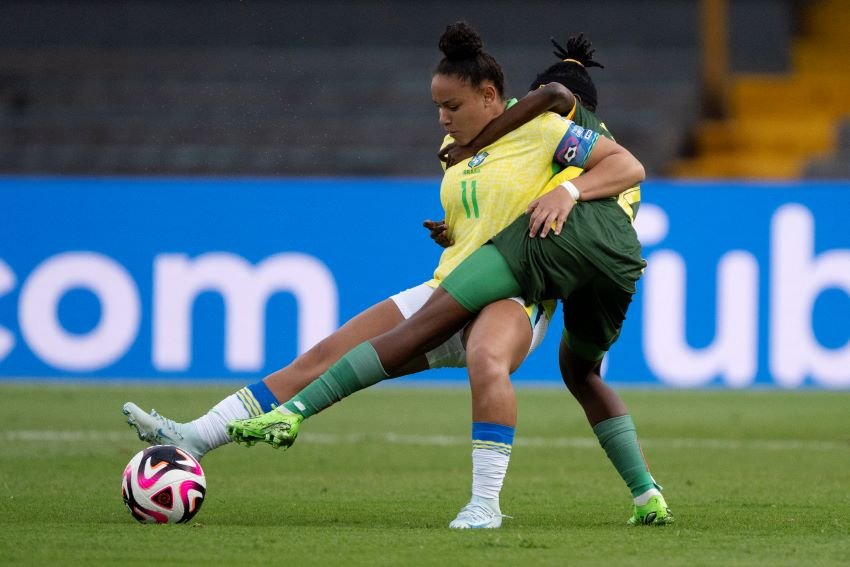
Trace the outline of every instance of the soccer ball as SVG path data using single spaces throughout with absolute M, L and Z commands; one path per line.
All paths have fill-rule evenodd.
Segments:
M 125 468 L 122 479 L 122 492 L 123 500 L 131 515 L 141 523 L 187 523 L 199 510 L 205 497 L 206 483 L 204 472 L 196 459 L 184 450 L 172 445 L 158 445 L 146 448 L 135 455 Z

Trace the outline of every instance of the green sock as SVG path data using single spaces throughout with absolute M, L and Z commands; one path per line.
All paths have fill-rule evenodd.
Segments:
M 389 377 L 385 371 L 372 345 L 367 341 L 354 348 L 317 379 L 313 381 L 283 405 L 290 412 L 300 414 L 306 419 L 355 392 L 373 385 Z
M 629 414 L 604 420 L 592 428 L 610 460 L 629 488 L 633 497 L 637 496 L 656 486 L 645 461 L 638 441 L 635 426 Z

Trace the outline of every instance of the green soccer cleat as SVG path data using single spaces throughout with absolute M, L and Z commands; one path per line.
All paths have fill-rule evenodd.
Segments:
M 660 526 L 672 524 L 674 521 L 674 517 L 664 498 L 660 493 L 651 497 L 646 504 L 640 506 L 635 505 L 632 517 L 627 521 L 628 525 L 647 525 Z
M 227 433 L 236 442 L 252 446 L 259 441 L 265 442 L 276 448 L 288 448 L 294 443 L 299 431 L 303 416 L 296 414 L 284 414 L 276 409 L 272 410 L 258 417 L 231 421 L 227 427 Z

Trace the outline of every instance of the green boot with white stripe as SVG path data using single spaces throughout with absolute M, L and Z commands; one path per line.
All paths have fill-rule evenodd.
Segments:
M 280 408 L 276 408 L 258 417 L 231 421 L 227 427 L 227 433 L 236 442 L 252 446 L 258 442 L 265 442 L 276 448 L 288 448 L 294 443 L 300 429 L 300 425 L 304 418 L 299 414 L 283 413 Z
M 626 523 L 629 525 L 635 526 L 642 525 L 662 526 L 674 523 L 674 517 L 664 498 L 657 490 L 644 504 L 639 504 L 635 503 L 633 514 Z

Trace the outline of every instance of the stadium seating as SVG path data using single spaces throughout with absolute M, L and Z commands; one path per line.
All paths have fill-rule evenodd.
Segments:
M 850 178 L 850 118 L 843 121 L 838 127 L 837 143 L 835 151 L 815 158 L 809 161 L 806 166 L 803 173 L 804 177 L 812 179 L 846 179 Z
M 850 42 L 845 32 L 850 28 L 850 16 L 845 3 L 839 0 L 825 0 L 806 4 L 802 13 L 803 35 L 795 41 L 792 52 L 792 72 L 780 74 L 742 74 L 735 77 L 729 92 L 729 117 L 724 120 L 704 121 L 696 130 L 696 157 L 678 162 L 671 170 L 677 175 L 691 177 L 795 178 L 803 175 L 848 177 L 846 162 L 830 164 L 830 160 L 846 157 L 846 151 L 831 158 L 824 156 L 836 152 L 839 126 L 843 117 L 850 116 Z
M 699 71 L 697 3 L 653 0 L 637 3 L 626 0 L 584 1 L 565 5 L 542 0 L 528 0 L 519 11 L 514 2 L 474 0 L 459 9 L 451 2 L 272 2 L 233 3 L 222 0 L 171 2 L 129 0 L 121 3 L 11 0 L 3 5 L 7 17 L 0 21 L 0 172 L 147 173 L 267 175 L 438 175 L 435 150 L 442 136 L 427 88 L 431 68 L 439 58 L 435 40 L 449 20 L 465 18 L 480 30 L 488 48 L 504 65 L 510 95 L 521 96 L 536 72 L 554 61 L 547 39 L 587 31 L 605 68 L 591 70 L 599 89 L 599 112 L 615 135 L 643 161 L 650 175 L 664 174 L 686 145 L 699 117 Z M 783 53 L 787 37 L 780 9 L 778 18 L 760 16 L 774 51 Z M 708 125 L 700 136 L 700 145 L 710 147 L 725 139 L 726 126 Z M 829 148 L 828 136 L 814 126 L 801 143 L 814 151 Z M 743 0 L 746 15 L 763 14 L 766 0 Z M 757 136 L 759 122 L 734 134 L 744 140 Z M 742 85 L 742 102 L 763 92 Z M 781 135 L 771 126 L 771 146 L 782 145 Z M 777 67 L 776 56 L 759 64 L 768 69 Z M 774 53 L 758 44 L 758 53 Z

